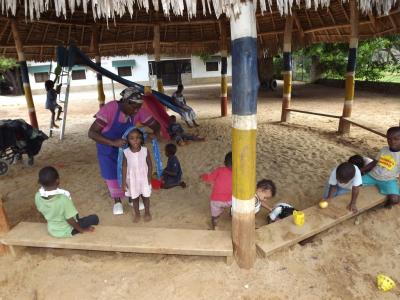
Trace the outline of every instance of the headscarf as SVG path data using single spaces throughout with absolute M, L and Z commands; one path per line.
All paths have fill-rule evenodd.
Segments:
M 125 89 L 120 93 L 122 102 L 123 101 L 127 101 L 129 103 L 134 103 L 141 104 L 143 103 L 142 94 L 136 87 L 129 87 Z

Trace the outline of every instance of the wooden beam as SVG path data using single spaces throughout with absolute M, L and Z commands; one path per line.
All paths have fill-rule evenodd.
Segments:
M 292 13 L 292 15 L 294 19 L 298 32 L 299 31 L 301 39 L 304 40 L 305 34 L 301 25 L 301 23 L 295 10 L 293 10 Z
M 351 26 L 351 24 L 338 24 L 336 25 L 321 27 L 312 28 L 304 31 L 306 33 L 310 33 L 320 31 L 329 30 L 339 28 L 347 28 Z M 359 22 L 359 25 L 367 25 L 371 23 L 370 21 L 362 21 L 364 22 Z
M 386 138 L 386 134 L 379 131 L 370 127 L 357 122 L 354 120 L 350 118 L 344 118 L 345 121 L 350 123 L 356 126 L 364 129 L 382 137 Z
M 4 27 L 3 28 L 3 29 L 0 33 L 0 40 L 1 40 L 7 29 L 9 25 L 10 21 L 8 19 Z
M 7 216 L 4 208 L 2 199 L 0 197 L 0 235 L 4 235 L 6 233 L 10 230 L 10 228 Z M 8 253 L 8 251 L 7 247 L 1 244 L 0 245 L 0 255 L 4 255 L 4 254 Z
M 389 19 L 394 29 L 397 29 L 397 25 L 394 20 L 392 16 L 390 15 L 389 14 Z
M 323 113 L 314 112 L 310 111 L 302 110 L 288 108 L 284 110 L 286 110 L 292 112 L 294 112 L 308 114 L 320 116 L 334 118 L 341 118 L 341 116 L 337 115 L 335 115 Z

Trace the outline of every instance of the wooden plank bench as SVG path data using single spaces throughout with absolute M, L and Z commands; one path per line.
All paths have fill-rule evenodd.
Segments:
M 79 234 L 71 238 L 56 238 L 52 237 L 48 234 L 46 224 L 42 223 L 21 222 L 10 231 L 0 238 L 1 243 L 10 247 L 19 246 L 89 250 L 143 253 L 189 255 L 214 256 L 219 256 L 226 257 L 227 263 L 231 263 L 233 252 L 231 233 L 227 231 L 195 230 L 179 229 L 132 227 L 102 226 L 103 225 L 96 226 L 95 231 L 91 233 Z
M 292 216 L 262 227 L 256 230 L 256 240 L 257 252 L 263 257 L 270 255 L 284 248 L 288 247 L 304 240 L 330 228 L 367 210 L 384 202 L 386 197 L 378 193 L 378 190 L 374 187 L 361 187 L 357 202 L 358 213 L 354 214 L 347 210 L 346 206 L 349 204 L 351 195 L 349 194 L 339 196 L 335 198 L 330 202 L 328 207 L 324 209 L 319 208 L 318 204 L 304 210 L 305 218 L 305 222 L 303 226 L 299 227 L 294 224 Z

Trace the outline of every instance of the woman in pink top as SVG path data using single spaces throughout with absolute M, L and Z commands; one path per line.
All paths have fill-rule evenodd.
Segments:
M 201 175 L 201 179 L 206 182 L 213 184 L 212 193 L 210 199 L 211 215 L 211 219 L 212 229 L 214 230 L 217 224 L 218 218 L 223 212 L 225 208 L 231 207 L 232 203 L 232 151 L 226 154 L 224 162 L 225 167 L 219 167 L 210 173 L 208 173 Z

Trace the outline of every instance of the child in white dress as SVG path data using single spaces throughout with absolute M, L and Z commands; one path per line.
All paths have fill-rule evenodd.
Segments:
M 146 147 L 143 146 L 144 142 L 143 132 L 135 128 L 127 136 L 129 147 L 124 150 L 124 154 L 122 170 L 122 187 L 125 192 L 125 195 L 130 198 L 129 200 L 133 202 L 134 217 L 133 222 L 137 223 L 140 219 L 139 198 L 141 195 L 145 208 L 145 212 L 144 221 L 147 222 L 151 220 L 150 207 L 151 184 L 152 164 L 150 155 Z

